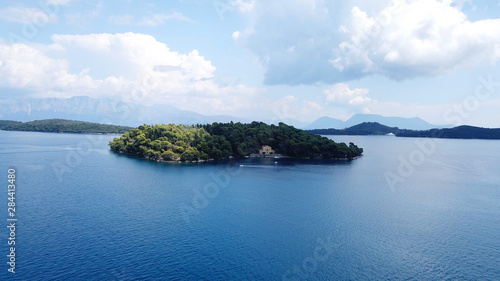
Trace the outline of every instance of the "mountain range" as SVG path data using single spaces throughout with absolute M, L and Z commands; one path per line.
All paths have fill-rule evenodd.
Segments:
M 206 116 L 192 111 L 182 110 L 170 105 L 159 105 L 145 106 L 113 99 L 101 98 L 93 98 L 86 96 L 76 96 L 67 99 L 59 98 L 50 98 L 15 100 L 0 100 L 0 119 L 26 122 L 35 120 L 50 119 L 54 118 L 121 125 L 134 127 L 144 124 L 174 123 L 191 124 L 209 124 L 215 122 L 225 123 L 229 121 L 247 123 L 254 121 L 262 121 L 268 123 L 276 123 L 275 120 L 253 120 L 225 115 Z M 372 114 L 356 114 L 346 121 L 328 117 L 322 117 L 309 124 L 297 120 L 287 119 L 286 123 L 302 129 L 341 129 L 365 122 L 377 122 L 388 126 L 414 130 L 427 130 L 433 128 L 446 127 L 433 125 L 419 118 L 386 117 Z
M 304 127 L 303 129 L 311 130 L 316 129 L 342 129 L 354 126 L 355 125 L 367 122 L 384 124 L 389 127 L 397 127 L 402 129 L 419 130 L 428 130 L 434 128 L 440 128 L 449 127 L 451 126 L 435 125 L 431 124 L 417 117 L 412 118 L 394 117 L 387 117 L 379 115 L 369 114 L 356 114 L 346 121 L 341 120 L 329 117 L 323 117 L 319 118 L 310 124 Z
M 135 127 L 144 124 L 171 123 L 194 124 L 202 124 L 216 122 L 247 122 L 252 120 L 223 115 L 215 116 L 207 116 L 191 111 L 181 110 L 173 106 L 165 105 L 160 105 L 144 106 L 112 99 L 97 98 L 93 98 L 86 96 L 77 96 L 66 99 L 56 98 L 31 99 L 12 101 L 0 100 L 0 119 L 6 119 L 25 122 L 29 121 L 55 118 L 73 120 L 121 125 L 131 126 Z

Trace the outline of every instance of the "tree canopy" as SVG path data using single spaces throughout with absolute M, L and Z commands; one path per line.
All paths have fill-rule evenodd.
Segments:
M 322 129 L 306 130 L 310 133 L 322 135 L 385 135 L 391 133 L 398 137 L 415 137 L 438 138 L 469 139 L 500 139 L 500 128 L 485 128 L 469 126 L 461 126 L 450 128 L 423 130 L 416 130 L 400 129 L 396 127 L 390 127 L 374 122 L 366 122 L 344 129 Z
M 232 123 L 218 123 L 191 126 L 170 124 L 164 125 L 143 125 L 124 134 L 120 138 L 116 138 L 109 144 L 112 151 L 134 155 L 157 161 L 196 161 L 213 159 L 214 160 L 224 159 L 232 157 L 244 157 L 254 153 L 258 153 L 260 148 L 264 145 L 269 145 L 279 154 L 291 157 L 322 158 L 326 159 L 337 158 L 353 158 L 361 155 L 363 150 L 352 143 L 348 145 L 344 143 L 336 143 L 328 138 L 308 133 L 282 123 L 278 125 L 270 125 L 260 122 L 253 122 L 249 124 Z
M 123 133 L 133 128 L 130 127 L 95 123 L 61 119 L 48 119 L 44 120 L 38 120 L 22 123 L 24 122 L 8 121 L 0 121 L 0 130 L 19 131 L 53 132 L 60 133 L 80 133 L 103 134 L 116 134 Z

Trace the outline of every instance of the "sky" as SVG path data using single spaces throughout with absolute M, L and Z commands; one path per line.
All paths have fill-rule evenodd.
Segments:
M 0 2 L 0 99 L 17 100 L 31 98 L 86 96 L 115 99 L 146 105 L 165 104 L 207 115 L 229 115 L 248 119 L 295 120 L 310 122 L 323 116 L 346 120 L 358 112 L 403 117 L 419 117 L 433 124 L 468 125 L 500 128 L 500 0 L 442 0 L 323 1 L 319 0 L 182 0 L 160 1 L 110 0 L 51 0 L 21 1 L 5 0 Z

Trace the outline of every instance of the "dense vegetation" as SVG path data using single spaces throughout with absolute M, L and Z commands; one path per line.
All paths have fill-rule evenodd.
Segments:
M 314 134 L 325 135 L 385 135 L 391 133 L 395 134 L 401 131 L 395 127 L 390 127 L 374 122 L 366 122 L 348 128 L 342 129 L 324 129 L 306 130 L 306 131 Z
M 493 129 L 468 126 L 460 126 L 452 128 L 424 130 L 416 130 L 400 129 L 396 127 L 390 127 L 377 123 L 368 122 L 360 124 L 351 127 L 339 130 L 340 129 L 324 129 L 308 130 L 310 133 L 322 135 L 385 135 L 391 133 L 395 134 L 398 137 L 416 137 L 439 138 L 468 139 L 500 139 L 500 129 Z
M 459 126 L 454 128 L 442 129 L 434 129 L 422 131 L 403 130 L 396 135 L 402 137 L 422 137 L 441 138 L 464 139 L 500 139 L 500 129 L 493 129 L 477 127 L 469 126 Z
M 352 143 L 348 146 L 344 143 L 336 143 L 328 138 L 308 133 L 282 123 L 278 125 L 270 125 L 260 122 L 254 122 L 250 124 L 234 123 L 219 123 L 191 126 L 170 124 L 166 125 L 143 125 L 126 133 L 110 142 L 110 147 L 112 151 L 135 155 L 158 161 L 195 161 L 212 159 L 217 160 L 232 157 L 244 157 L 257 152 L 264 145 L 269 145 L 279 154 L 292 157 L 325 158 L 325 159 L 346 157 L 350 159 L 361 155 L 363 150 Z
M 4 120 L 0 120 L 0 130 L 1 130 L 6 127 L 16 125 L 23 123 L 18 121 Z
M 131 127 L 111 125 L 78 121 L 59 119 L 49 119 L 45 120 L 37 120 L 25 123 L 13 121 L 0 121 L 0 130 L 19 131 L 53 132 L 62 133 L 81 133 L 104 134 L 120 134 L 132 129 Z

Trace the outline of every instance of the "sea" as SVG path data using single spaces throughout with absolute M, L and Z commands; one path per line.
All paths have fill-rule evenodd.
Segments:
M 116 135 L 90 135 L 0 131 L 0 163 L 1 191 L 0 280 L 467 280 L 500 280 L 500 141 L 402 138 L 391 136 L 326 136 L 337 142 L 353 142 L 364 149 L 363 157 L 352 160 L 319 161 L 276 158 L 231 160 L 202 163 L 158 163 L 111 152 L 107 144 Z M 15 194 L 9 194 L 9 175 L 15 175 Z M 8 209 L 13 200 L 16 212 Z

